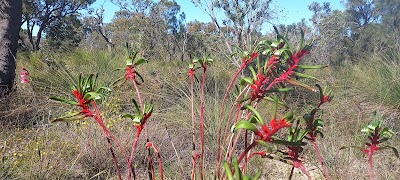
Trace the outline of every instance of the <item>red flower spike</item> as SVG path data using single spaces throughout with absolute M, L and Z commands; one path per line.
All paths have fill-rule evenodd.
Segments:
M 264 93 L 264 91 L 262 87 L 265 81 L 266 78 L 267 80 L 267 77 L 260 73 L 258 74 L 257 75 L 257 79 L 255 79 L 253 84 L 250 85 L 250 88 L 253 90 L 251 100 L 253 101 L 258 98 L 262 98 Z
M 271 65 L 275 65 L 275 64 L 279 63 L 280 58 L 275 55 L 272 55 L 274 56 L 270 56 L 272 57 L 270 58 L 266 68 L 270 67 Z M 271 67 L 273 68 L 274 68 L 276 67 Z
M 190 70 L 189 68 L 188 75 L 189 77 L 193 77 L 195 73 L 195 71 L 192 67 Z
M 134 81 L 135 77 L 135 73 L 134 66 L 129 66 L 125 68 L 126 72 L 125 77 L 127 79 L 133 79 Z
M 269 134 L 270 130 L 271 131 L 268 127 L 268 126 L 264 124 L 263 126 L 262 124 L 262 130 L 267 134 Z
M 265 124 L 261 126 L 262 129 L 265 134 L 266 135 L 260 136 L 263 141 L 271 141 L 271 137 L 281 129 L 286 127 L 290 127 L 293 125 L 285 119 L 282 119 L 278 121 L 276 119 L 272 119 L 270 122 L 270 125 L 271 129 L 266 125 Z M 259 136 L 258 133 L 257 135 Z
M 29 73 L 27 69 L 23 67 L 21 73 L 20 72 L 21 82 L 22 84 L 27 83 L 31 82 L 30 81 L 29 79 L 28 81 Z
M 272 119 L 270 122 L 270 125 L 272 129 L 275 129 L 276 128 L 278 124 L 276 119 Z
M 148 142 L 145 147 L 147 148 L 145 149 L 148 149 L 153 146 L 152 142 Z

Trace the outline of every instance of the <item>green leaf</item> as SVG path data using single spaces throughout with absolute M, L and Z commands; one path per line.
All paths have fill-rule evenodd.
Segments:
M 300 132 L 298 136 L 297 137 L 297 141 L 302 141 L 305 136 L 307 135 L 308 131 L 306 130 L 300 130 Z
M 287 113 L 283 116 L 283 119 L 285 119 L 289 121 L 290 122 L 292 122 L 294 115 L 295 114 L 291 111 Z
M 321 82 L 321 80 L 317 78 L 316 77 L 301 73 L 297 72 L 296 71 L 294 75 L 298 77 L 309 79 L 315 80 Z
M 140 59 L 138 59 L 135 63 L 134 65 L 136 66 L 140 65 L 144 63 L 148 63 L 146 62 L 148 61 L 142 58 Z
M 257 180 L 261 177 L 262 173 L 263 172 L 259 170 L 253 178 L 253 180 Z
M 248 67 L 252 74 L 253 78 L 253 79 L 257 79 L 257 75 L 253 67 L 251 66 Z
M 236 157 L 234 157 L 233 160 L 233 164 L 235 171 L 235 175 L 237 179 L 242 179 L 242 173 L 239 167 L 238 162 Z
M 279 144 L 287 146 L 304 146 L 308 143 L 304 142 L 292 142 L 278 139 L 274 139 L 270 142 L 277 144 Z
M 241 79 L 240 84 L 241 85 L 245 85 L 246 83 L 249 84 L 253 84 L 253 79 L 249 77 L 245 77 Z
M 144 80 L 142 76 L 137 72 L 134 73 L 140 78 L 140 79 L 143 84 Z
M 252 96 L 248 96 L 246 97 L 245 97 L 240 100 L 239 99 L 239 103 L 242 103 L 250 99 L 251 97 Z
M 57 122 L 68 121 L 72 121 L 76 120 L 83 119 L 85 116 L 80 113 L 82 112 L 70 112 L 72 113 L 68 113 L 64 116 L 59 117 L 52 120 L 50 121 L 53 122 Z
M 113 72 L 123 70 L 125 70 L 125 68 L 117 68 L 113 70 L 111 71 Z
M 102 94 L 94 92 L 89 92 L 85 94 L 84 97 L 85 100 L 99 100 L 103 99 L 104 96 Z
M 144 106 L 145 111 L 145 115 L 146 114 L 152 113 L 153 109 L 153 104 L 151 101 L 146 107 L 146 104 L 144 105 L 145 107 Z
M 224 166 L 227 176 L 229 180 L 234 180 L 232 172 L 229 167 L 228 163 L 226 162 L 224 162 Z
M 136 114 L 132 120 L 134 123 L 141 124 L 142 123 L 143 117 L 142 115 Z
M 141 113 L 139 106 L 135 99 L 132 99 L 132 103 L 133 102 L 136 109 L 138 113 Z
M 50 97 L 49 99 L 57 101 L 68 104 L 72 105 L 77 106 L 79 103 L 75 101 L 67 100 L 62 98 L 54 97 Z
M 133 59 L 127 58 L 126 61 L 126 66 L 130 66 L 133 65 Z
M 262 117 L 258 111 L 253 107 L 249 105 L 245 105 L 244 107 L 252 112 L 257 119 L 259 124 L 262 125 L 264 124 L 263 118 Z
M 277 112 L 278 108 L 278 97 L 275 93 L 274 100 L 274 106 L 273 115 L 272 119 L 276 119 Z
M 273 43 L 272 41 L 271 47 L 276 48 L 279 46 L 280 42 L 278 41 L 274 41 Z
M 320 69 L 328 67 L 327 65 L 298 65 L 297 68 L 304 69 Z
M 125 76 L 123 76 L 119 78 L 111 84 L 112 87 L 116 87 L 120 86 L 126 82 L 126 80 Z
M 265 151 L 265 152 L 269 153 L 273 153 L 273 152 L 277 151 L 277 147 L 274 145 L 270 143 L 260 140 L 255 140 L 258 144 L 266 148 Z
M 103 86 L 101 87 L 100 87 L 95 91 L 96 93 L 107 92 L 111 92 L 112 91 L 111 88 Z
M 284 50 L 283 48 L 282 54 L 283 54 L 285 59 L 288 59 L 292 57 L 292 51 L 291 53 L 290 49 L 286 48 Z
M 121 118 L 130 118 L 132 121 L 135 117 L 135 116 L 131 114 L 125 114 L 121 115 Z
M 300 30 L 301 38 L 300 44 L 298 50 L 299 51 L 303 48 L 304 44 L 304 33 L 303 29 Z
M 324 125 L 324 121 L 321 119 L 316 119 L 314 122 L 314 127 L 316 127 L 319 128 L 317 127 L 322 128 Z
M 252 116 L 249 120 L 249 122 L 255 124 L 253 123 L 258 123 L 257 118 L 254 116 Z
M 380 136 L 383 136 L 389 139 L 392 138 L 392 137 L 394 133 L 392 130 L 387 127 L 386 127 L 382 129 L 380 133 Z
M 253 132 L 257 132 L 259 131 L 255 125 L 248 121 L 239 121 L 239 122 L 235 124 L 234 131 L 235 132 L 236 132 L 240 129 L 244 129 L 249 130 Z
M 277 89 L 271 89 L 266 91 L 267 93 L 276 92 L 287 92 L 293 90 L 293 88 L 281 88 Z

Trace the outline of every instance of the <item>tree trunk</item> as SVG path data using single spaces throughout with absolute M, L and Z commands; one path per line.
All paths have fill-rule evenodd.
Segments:
M 1 0 L 0 3 L 0 98 L 12 88 L 15 76 L 16 61 L 15 63 L 17 49 L 18 45 L 19 33 L 21 27 L 22 9 L 22 0 Z

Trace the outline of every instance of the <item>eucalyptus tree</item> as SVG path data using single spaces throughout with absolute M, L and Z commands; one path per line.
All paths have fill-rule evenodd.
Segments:
M 80 11 L 85 9 L 96 0 L 23 0 L 23 16 L 22 23 L 26 25 L 27 30 L 29 39 L 32 49 L 36 51 L 40 49 L 40 44 L 44 33 L 54 21 L 58 21 L 67 17 L 76 15 Z M 34 38 L 34 33 L 36 33 L 36 38 Z M 33 30 L 37 27 L 37 31 Z
M 269 20 L 273 19 L 275 13 L 271 5 L 272 0 L 202 0 L 192 0 L 192 3 L 208 14 L 215 26 L 227 50 L 226 55 L 228 58 L 234 51 L 231 46 L 233 45 L 237 45 L 241 48 L 246 49 L 250 48 L 252 44 L 257 40 L 254 38 L 258 33 L 263 25 Z M 231 58 L 231 60 L 236 66 L 240 66 L 240 62 Z M 221 12 L 223 16 L 220 18 Z
M 17 51 L 18 41 L 19 36 L 18 36 L 21 24 L 22 6 L 22 0 L 2 0 L 0 3 L 0 98 L 8 91 L 12 88 L 15 77 L 15 72 L 16 64 L 15 60 Z

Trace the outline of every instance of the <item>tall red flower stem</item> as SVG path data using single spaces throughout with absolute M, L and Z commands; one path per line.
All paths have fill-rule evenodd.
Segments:
M 373 165 L 373 158 L 372 160 L 373 153 L 368 153 L 369 170 L 370 180 L 374 180 L 374 176 Z
M 203 66 L 202 84 L 201 87 L 201 96 L 200 115 L 200 129 L 201 145 L 201 149 L 200 172 L 200 179 L 203 180 L 204 180 L 204 169 L 205 151 L 205 146 L 204 131 L 204 123 L 205 119 L 204 115 L 205 93 L 204 95 L 205 83 L 207 66 L 207 62 L 204 62 L 202 66 Z
M 242 106 L 240 102 L 239 104 L 239 100 L 243 97 L 243 93 L 246 91 L 246 96 L 249 92 L 250 90 L 247 85 L 240 93 L 236 99 L 235 102 L 232 107 L 230 111 L 228 116 L 228 120 L 226 124 L 225 129 L 223 136 L 223 138 L 222 147 L 226 147 L 228 139 L 227 140 L 228 133 L 234 112 L 235 110 L 236 114 L 234 119 L 234 123 L 237 123 L 240 117 L 241 107 Z M 222 153 L 219 160 L 218 158 L 218 162 L 221 162 L 222 160 Z M 247 89 L 247 91 L 245 90 Z
M 380 142 L 379 140 L 380 136 L 380 128 L 376 128 L 374 132 L 371 136 L 368 136 L 370 143 L 367 143 L 368 148 L 364 149 L 363 152 L 368 155 L 368 159 L 369 169 L 370 180 L 374 180 L 373 160 L 373 154 L 377 151 L 381 149 L 377 146 Z
M 330 177 L 327 169 L 325 163 L 324 158 L 322 156 L 317 143 L 314 139 L 314 141 L 311 141 L 314 148 L 317 154 L 319 160 L 323 169 L 324 175 L 326 179 L 326 180 L 330 180 Z
M 244 158 L 246 157 L 249 151 L 257 145 L 259 144 L 255 141 L 251 144 L 251 145 L 246 148 L 243 153 L 239 156 L 238 162 L 240 165 L 240 163 L 243 159 Z
M 196 162 L 198 157 L 196 152 L 196 148 L 195 127 L 195 121 L 194 102 L 194 75 L 195 71 L 194 68 L 190 68 L 188 75 L 190 79 L 191 85 L 190 92 L 191 90 L 191 111 L 192 129 L 192 160 L 193 158 L 192 172 L 191 176 L 192 180 L 195 180 L 196 168 Z
M 162 163 L 162 159 L 161 154 L 159 150 L 153 143 L 149 142 L 146 144 L 146 148 L 149 149 L 151 147 L 153 148 L 157 155 L 159 165 L 160 177 L 161 180 L 164 180 L 163 170 Z M 155 176 L 153 176 L 154 178 L 155 180 Z
M 137 96 L 140 108 L 143 108 L 143 102 L 141 96 L 140 91 L 137 84 L 135 80 L 136 76 L 136 71 L 134 70 L 134 66 L 132 65 L 133 66 L 128 66 L 126 69 L 126 78 L 129 78 L 132 82 L 134 86 Z M 152 175 L 151 172 L 153 168 L 151 157 L 151 153 L 149 149 L 147 158 L 148 162 L 148 171 L 150 179 Z M 144 124 L 145 134 L 146 138 L 146 142 L 150 142 L 148 133 L 148 129 L 146 124 Z
M 119 142 L 112 133 L 108 129 L 105 125 L 104 123 L 101 115 L 96 102 L 95 101 L 91 101 L 91 102 L 93 105 L 95 112 L 94 116 L 93 116 L 98 124 L 102 127 L 104 134 L 107 140 L 108 146 L 109 149 L 113 159 L 116 170 L 119 180 L 123 180 L 122 179 L 120 171 L 116 157 L 111 143 L 110 138 L 110 136 L 120 149 L 124 156 L 125 158 L 126 156 L 125 150 L 124 150 Z
M 136 135 L 134 142 L 132 146 L 131 154 L 128 162 L 128 175 L 127 179 L 130 180 L 131 180 L 131 171 L 130 169 L 132 168 L 132 164 L 134 156 L 135 151 L 137 147 L 137 145 L 142 129 L 142 127 L 141 126 L 137 126 L 137 130 Z M 134 179 L 136 179 L 135 175 L 134 174 Z
M 122 145 L 119 141 L 111 132 L 105 125 L 104 123 L 98 107 L 96 102 L 94 101 L 92 101 L 93 106 L 96 114 L 94 117 L 97 123 L 101 126 L 106 137 L 111 137 L 111 138 L 117 145 L 125 159 L 129 160 L 128 159 L 125 149 L 122 146 Z
M 330 101 L 331 96 L 322 96 L 320 101 L 315 110 L 311 112 L 311 119 L 307 124 L 307 128 L 311 131 L 307 134 L 310 136 L 309 140 L 312 144 L 315 151 L 318 157 L 318 159 L 321 164 L 322 170 L 323 168 L 324 175 L 327 180 L 330 180 L 330 177 L 327 168 L 325 164 L 325 161 L 319 149 L 318 145 L 316 141 L 317 138 L 316 129 L 312 123 L 313 123 L 317 112 L 322 104 L 326 103 L 326 102 Z
M 111 152 L 115 167 L 116 167 L 116 170 L 118 177 L 119 180 L 123 180 L 122 179 L 120 171 L 116 157 L 113 149 L 112 146 L 111 142 L 109 137 L 106 137 L 108 143 L 108 147 L 110 151 Z
M 243 70 L 245 68 L 250 64 L 253 59 L 259 56 L 259 53 L 252 53 L 251 57 L 248 60 L 247 57 L 243 58 L 243 62 L 239 69 L 234 75 L 232 79 L 225 92 L 221 105 L 221 109 L 219 117 L 218 132 L 218 138 L 217 157 L 218 161 L 217 170 L 217 177 L 220 177 L 220 172 L 222 161 L 221 141 L 222 121 L 224 113 L 225 108 L 225 104 L 230 91 L 232 88 L 234 83 L 239 75 Z

